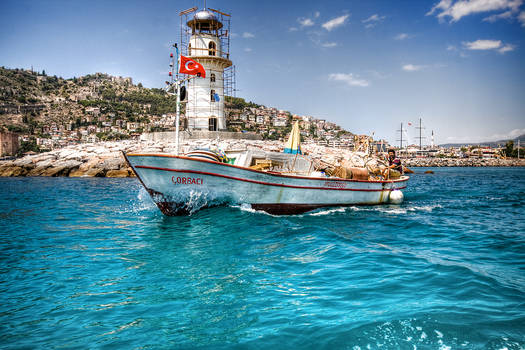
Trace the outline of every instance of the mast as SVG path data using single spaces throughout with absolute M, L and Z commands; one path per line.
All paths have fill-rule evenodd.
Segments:
M 400 130 L 398 130 L 400 133 L 400 139 L 397 141 L 400 141 L 400 151 L 403 147 L 403 123 L 401 123 Z
M 422 129 L 423 131 L 424 127 L 422 127 L 422 118 L 419 118 L 419 127 L 416 127 L 416 129 L 419 129 L 419 149 L 422 150 L 422 139 L 426 138 L 422 136 Z

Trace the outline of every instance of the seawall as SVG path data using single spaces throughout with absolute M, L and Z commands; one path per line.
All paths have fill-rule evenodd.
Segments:
M 131 177 L 135 175 L 123 157 L 122 152 L 131 153 L 162 153 L 175 154 L 175 144 L 170 135 L 164 135 L 160 140 L 130 140 L 76 145 L 39 154 L 25 156 L 17 159 L 0 161 L 0 176 L 4 177 L 25 176 L 55 176 L 78 177 Z M 239 139 L 183 139 L 180 143 L 180 152 L 185 153 L 194 148 L 217 148 L 225 150 L 244 150 L 249 149 L 282 152 L 284 145 L 282 141 L 270 141 Z M 345 159 L 346 166 L 361 167 L 366 165 L 370 170 L 380 166 L 376 159 L 370 158 L 365 154 L 353 152 L 345 149 L 333 148 L 311 144 L 303 144 L 302 149 L 314 159 L 337 165 L 340 159 Z M 525 166 L 525 160 L 509 159 L 476 159 L 430 158 L 403 159 L 403 164 L 408 167 L 492 167 Z

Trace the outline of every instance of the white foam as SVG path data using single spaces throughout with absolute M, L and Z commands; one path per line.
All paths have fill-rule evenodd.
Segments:
M 242 211 L 248 212 L 251 213 L 262 214 L 274 217 L 279 217 L 279 216 L 268 213 L 262 210 L 257 210 L 252 208 L 250 204 L 242 203 L 244 204 L 236 205 L 230 205 L 230 207 L 234 208 L 238 208 Z
M 338 212 L 345 212 L 347 208 L 343 207 L 337 207 L 339 208 L 335 208 L 321 211 L 309 213 L 306 215 L 312 216 L 316 216 L 327 215 Z

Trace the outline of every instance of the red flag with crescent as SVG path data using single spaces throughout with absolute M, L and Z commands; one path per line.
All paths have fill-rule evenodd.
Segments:
M 179 72 L 182 73 L 192 75 L 197 75 L 203 78 L 205 78 L 206 74 L 204 67 L 199 63 L 187 57 L 181 55 L 180 58 L 180 67 Z

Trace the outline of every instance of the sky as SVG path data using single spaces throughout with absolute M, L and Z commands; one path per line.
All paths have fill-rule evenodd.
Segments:
M 250 101 L 334 122 L 354 133 L 367 134 L 398 144 L 400 124 L 407 130 L 403 137 L 414 144 L 420 117 L 423 124 L 424 145 L 430 143 L 430 133 L 435 132 L 435 143 L 494 141 L 525 134 L 525 0 L 375 0 L 297 1 L 207 0 L 207 6 L 231 14 L 231 42 L 230 57 L 236 67 L 237 95 Z M 167 77 L 171 44 L 180 41 L 180 11 L 196 6 L 203 9 L 204 1 L 187 0 L 155 1 L 45 0 L 0 0 L 0 65 L 10 68 L 30 68 L 66 78 L 98 72 L 131 77 L 145 86 L 162 88 Z

